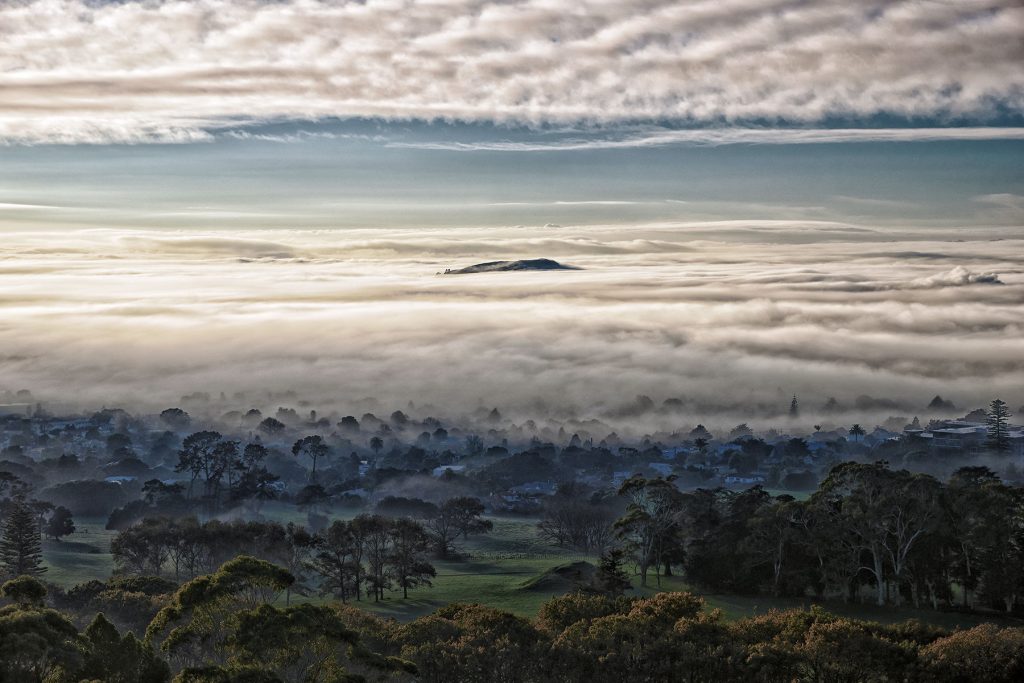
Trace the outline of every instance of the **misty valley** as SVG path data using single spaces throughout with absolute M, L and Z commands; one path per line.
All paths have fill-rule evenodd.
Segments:
M 966 413 L 937 395 L 914 418 L 892 416 L 877 425 L 842 422 L 852 407 L 832 399 L 812 410 L 793 397 L 768 428 L 688 424 L 683 400 L 641 397 L 607 420 L 512 419 L 495 406 L 439 419 L 412 403 L 394 411 L 369 398 L 352 414 L 320 410 L 294 392 L 257 396 L 193 393 L 160 412 L 134 413 L 117 408 L 53 413 L 27 390 L 8 392 L 0 408 L 0 497 L 4 628 L 30 630 L 35 637 L 3 652 L 4 680 L 197 681 L 421 681 L 674 680 L 680 670 L 697 680 L 891 680 L 964 680 L 1003 662 L 992 678 L 1009 681 L 1024 648 L 1020 626 L 1024 608 L 1024 433 L 1000 399 Z M 629 425 L 646 414 L 681 427 L 633 435 Z
M 0 683 L 1020 683 L 1024 677 L 1024 1 L 1000 0 L 0 0 Z

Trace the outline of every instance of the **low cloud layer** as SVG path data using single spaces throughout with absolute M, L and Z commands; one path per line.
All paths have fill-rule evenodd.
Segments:
M 949 271 L 931 276 L 916 279 L 911 282 L 912 287 L 928 288 L 952 286 L 962 286 L 976 284 L 1003 284 L 996 273 L 979 273 L 973 272 L 962 266 L 957 266 Z
M 1014 127 L 899 128 L 837 128 L 831 129 L 765 128 L 749 128 L 733 127 L 674 130 L 664 129 L 650 129 L 599 136 L 594 138 L 567 137 L 556 141 L 478 141 L 474 142 L 442 141 L 388 142 L 389 147 L 432 150 L 457 151 L 536 152 L 645 148 L 684 144 L 710 146 L 737 144 L 775 144 L 782 145 L 803 144 L 883 142 L 930 142 L 952 140 L 1024 140 L 1024 128 Z M 991 204 L 1002 205 L 997 200 Z
M 1023 9 L 1017 0 L 975 0 L 949 3 L 740 0 L 607 2 L 603 0 L 432 0 L 423 2 L 286 0 L 274 3 L 220 0 L 125 2 L 89 2 L 85 0 L 27 0 L 0 4 L 0 140 L 17 143 L 186 142 L 209 140 L 213 132 L 267 120 L 372 117 L 585 125 L 668 120 L 714 125 L 756 121 L 802 123 L 890 116 L 979 124 L 1024 109 Z
M 895 402 L 880 412 L 914 415 L 937 393 L 961 406 L 979 406 L 998 395 L 1015 405 L 1024 402 L 1024 240 L 1003 230 L 874 229 L 858 226 L 771 221 L 560 228 L 555 238 L 544 228 L 395 231 L 272 231 L 195 234 L 112 230 L 9 233 L 0 247 L 0 389 L 28 388 L 49 402 L 165 407 L 191 391 L 265 393 L 295 388 L 322 407 L 351 405 L 369 395 L 397 407 L 411 400 L 458 411 L 497 405 L 512 415 L 609 416 L 640 393 L 656 399 L 683 397 L 691 420 L 752 421 L 786 409 L 795 392 L 809 415 L 832 395 L 849 407 L 862 394 Z M 545 257 L 555 256 L 584 270 L 439 276 L 437 271 L 500 258 Z

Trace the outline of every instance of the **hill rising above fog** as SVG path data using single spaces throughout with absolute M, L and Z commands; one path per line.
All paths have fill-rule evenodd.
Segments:
M 578 267 L 564 265 L 551 259 L 540 258 L 522 260 L 486 262 L 459 269 L 446 269 L 444 274 L 466 274 L 492 272 L 544 270 L 578 270 Z

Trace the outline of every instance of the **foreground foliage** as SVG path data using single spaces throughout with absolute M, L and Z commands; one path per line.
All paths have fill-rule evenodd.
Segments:
M 913 621 L 886 625 L 837 617 L 819 609 L 778 611 L 729 623 L 694 594 L 665 592 L 646 599 L 576 592 L 547 602 L 533 621 L 478 604 L 453 604 L 407 624 L 383 619 L 341 603 L 280 605 L 279 598 L 295 579 L 287 570 L 260 559 L 240 555 L 211 574 L 192 579 L 163 599 L 142 640 L 132 632 L 123 633 L 100 612 L 84 622 L 82 613 L 48 608 L 46 586 L 26 575 L 3 584 L 0 612 L 0 680 L 4 683 L 76 683 L 84 680 L 116 683 L 354 683 L 360 681 L 502 683 L 662 681 L 827 681 L 836 683 L 870 681 L 1016 681 L 1024 679 L 1024 629 L 987 625 L 952 633 Z M 130 587 L 154 591 L 167 582 L 135 579 Z

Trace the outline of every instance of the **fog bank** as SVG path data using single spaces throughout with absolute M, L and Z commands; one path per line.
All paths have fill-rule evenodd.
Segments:
M 510 229 L 175 232 L 112 230 L 8 232 L 0 249 L 0 390 L 27 388 L 47 403 L 164 408 L 188 393 L 300 391 L 304 398 L 340 409 L 370 395 L 391 406 L 428 402 L 455 411 L 493 405 L 534 418 L 541 409 L 553 415 L 586 417 L 619 414 L 641 393 L 659 402 L 680 396 L 691 418 L 745 421 L 750 416 L 785 412 L 794 393 L 810 416 L 831 396 L 850 409 L 861 395 L 888 401 L 871 408 L 880 414 L 914 415 L 937 393 L 968 410 L 999 396 L 1015 407 L 1024 401 L 1024 242 L 1017 229 L 915 229 L 812 222 L 737 222 Z M 481 273 L 445 278 L 437 272 L 489 260 L 546 257 L 582 269 L 569 271 Z

